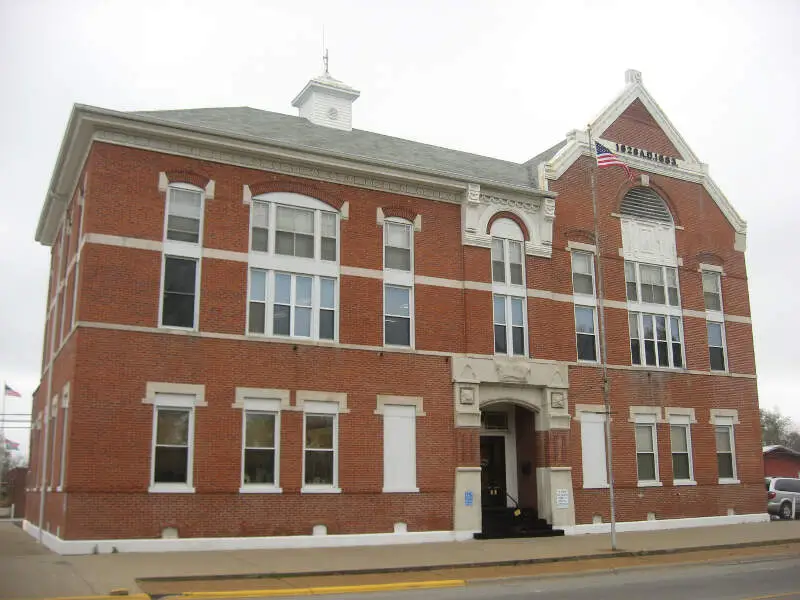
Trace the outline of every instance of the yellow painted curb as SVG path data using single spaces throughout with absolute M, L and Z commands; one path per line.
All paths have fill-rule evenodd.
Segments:
M 216 592 L 187 592 L 174 596 L 174 598 L 198 599 L 203 598 L 239 598 L 262 597 L 298 596 L 357 593 L 366 592 L 395 591 L 429 589 L 461 587 L 466 585 L 465 580 L 431 580 L 433 581 L 410 582 L 402 582 L 383 584 L 373 584 L 317 587 L 257 590 L 222 591 Z
M 125 595 L 121 594 L 107 595 L 89 595 L 81 596 L 59 597 L 50 597 L 42 600 L 121 600 L 125 599 L 132 600 L 150 600 L 150 596 L 142 593 L 137 594 L 133 594 Z

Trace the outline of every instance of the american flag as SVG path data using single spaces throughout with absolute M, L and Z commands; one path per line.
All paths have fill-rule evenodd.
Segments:
M 8 397 L 20 397 L 21 399 L 21 394 L 6 384 L 4 384 L 4 395 Z
M 630 181 L 634 181 L 634 176 L 632 171 L 629 166 L 622 161 L 612 152 L 607 148 L 598 142 L 595 141 L 597 162 L 598 167 L 621 166 L 625 169 L 627 176 Z

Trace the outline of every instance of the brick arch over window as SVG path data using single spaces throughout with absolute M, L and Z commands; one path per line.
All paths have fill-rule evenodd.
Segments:
M 166 171 L 165 174 L 169 183 L 184 183 L 194 185 L 202 189 L 205 189 L 211 179 L 204 175 L 192 171 L 176 170 L 172 171 Z
M 712 264 L 720 267 L 724 266 L 724 260 L 722 257 L 715 253 L 707 251 L 701 251 L 694 256 L 695 260 L 699 265 L 700 263 L 707 264 Z
M 595 244 L 594 233 L 589 230 L 578 228 L 571 228 L 567 227 L 562 230 L 563 237 L 567 240 L 577 242 L 589 244 Z
M 651 181 L 646 187 L 637 181 L 632 183 L 627 181 L 619 190 L 616 213 L 623 214 L 623 204 L 631 191 L 636 189 L 649 190 L 655 194 L 663 203 L 665 208 L 670 214 L 672 225 L 679 226 L 681 222 L 678 211 L 669 197 L 661 187 Z
M 384 217 L 390 217 L 401 218 L 413 223 L 417 217 L 417 213 L 408 207 L 396 206 L 390 206 L 381 208 Z
M 505 218 L 514 221 L 519 227 L 523 234 L 525 241 L 530 241 L 530 235 L 527 227 L 521 217 L 514 213 L 509 211 L 500 211 L 492 215 L 487 224 L 486 233 L 491 235 L 491 230 L 493 223 L 499 219 Z
M 274 192 L 288 192 L 300 194 L 317 199 L 329 205 L 338 210 L 340 210 L 346 201 L 337 194 L 311 184 L 291 181 L 274 181 L 258 182 L 250 185 L 250 190 L 253 197 L 267 193 Z

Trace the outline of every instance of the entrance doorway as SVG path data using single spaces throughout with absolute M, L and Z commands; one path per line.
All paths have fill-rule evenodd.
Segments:
M 506 499 L 507 487 L 506 482 L 505 437 L 501 435 L 481 435 L 480 440 L 481 482 L 481 501 L 483 507 L 501 507 L 506 506 Z

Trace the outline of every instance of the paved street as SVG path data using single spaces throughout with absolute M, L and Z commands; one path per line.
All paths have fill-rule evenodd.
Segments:
M 790 557 L 700 565 L 626 571 L 606 574 L 539 579 L 510 580 L 471 584 L 465 588 L 341 596 L 327 596 L 332 600 L 353 600 L 356 596 L 367 600 L 496 600 L 618 600 L 622 599 L 671 600 L 679 599 L 706 600 L 800 600 L 800 557 Z

